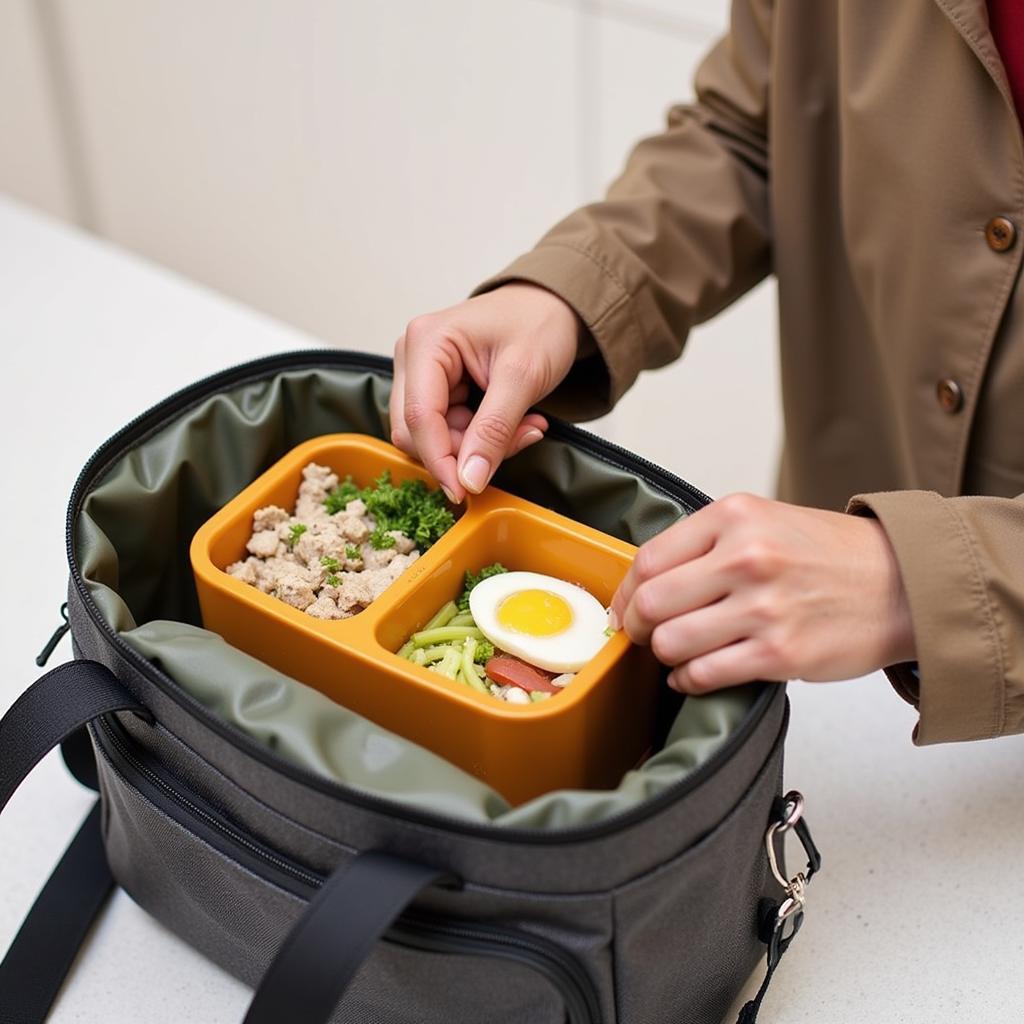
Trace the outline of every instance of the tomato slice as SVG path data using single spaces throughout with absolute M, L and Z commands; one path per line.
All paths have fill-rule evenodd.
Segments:
M 529 692 L 536 691 L 552 693 L 559 693 L 561 689 L 551 683 L 553 676 L 517 658 L 507 655 L 500 655 L 490 658 L 485 665 L 485 671 L 488 677 L 498 684 L 517 686 Z

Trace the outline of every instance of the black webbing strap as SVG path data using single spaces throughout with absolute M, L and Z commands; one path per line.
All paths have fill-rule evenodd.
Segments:
M 97 800 L 30 910 L 0 966 L 0 1024 L 43 1024 L 88 931 L 114 886 L 103 848 L 100 826 L 100 804 Z
M 100 824 L 100 805 L 97 801 L 40 893 L 0 965 L 0 1024 L 42 1024 L 85 937 L 114 884 L 104 854 Z M 95 776 L 95 767 L 89 766 L 84 725 L 100 714 L 127 709 L 149 718 L 149 714 L 103 665 L 88 661 L 72 661 L 53 669 L 27 690 L 0 720 L 0 811 L 35 765 L 58 743 L 69 741 L 65 756 L 75 776 L 87 782 Z
M 5 806 L 21 782 L 47 753 L 94 718 L 107 712 L 128 710 L 149 718 L 149 712 L 132 696 L 106 667 L 96 662 L 80 660 L 62 664 L 44 675 L 19 697 L 0 721 L 0 811 Z
M 405 860 L 377 850 L 361 854 L 329 878 L 284 941 L 278 953 L 261 980 L 243 1024 L 277 1024 L 288 1020 L 299 1024 L 322 1024 L 329 1020 L 342 995 L 376 942 L 418 893 L 433 883 L 459 884 L 449 873 Z

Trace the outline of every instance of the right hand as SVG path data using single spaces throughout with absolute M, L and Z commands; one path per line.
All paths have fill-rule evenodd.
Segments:
M 390 409 L 392 443 L 424 463 L 454 503 L 462 502 L 467 492 L 482 492 L 502 460 L 541 439 L 548 425 L 544 416 L 526 411 L 555 388 L 568 373 L 576 357 L 580 323 L 573 309 L 554 293 L 529 283 L 511 283 L 436 313 L 414 318 L 396 345 Z M 471 380 L 485 392 L 475 414 L 466 404 Z

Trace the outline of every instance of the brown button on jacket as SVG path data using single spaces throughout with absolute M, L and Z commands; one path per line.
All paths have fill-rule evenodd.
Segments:
M 865 3 L 859 0 L 735 0 L 730 33 L 709 54 L 696 74 L 697 102 L 672 108 L 666 132 L 640 143 L 605 199 L 573 213 L 480 291 L 516 278 L 541 284 L 567 299 L 590 329 L 599 354 L 584 355 L 545 408 L 577 420 L 598 414 L 613 405 L 641 371 L 676 359 L 691 326 L 709 318 L 770 272 L 778 278 L 786 441 L 779 482 L 780 497 L 801 503 L 875 514 L 895 547 L 907 589 L 918 646 L 920 681 L 903 665 L 888 670 L 900 693 L 919 704 L 918 743 L 981 738 L 1024 731 L 1024 297 L 1016 286 L 1024 243 L 1024 143 L 1002 64 L 988 30 L 984 0 Z

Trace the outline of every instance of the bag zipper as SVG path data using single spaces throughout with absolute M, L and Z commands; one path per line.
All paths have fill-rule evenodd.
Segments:
M 183 790 L 177 780 L 172 781 L 154 760 L 148 762 L 130 749 L 128 736 L 113 716 L 104 716 L 93 722 L 97 748 L 112 770 L 129 786 L 186 830 L 266 880 L 307 901 L 326 882 L 324 875 L 310 870 L 254 841 L 204 800 Z M 600 1003 L 590 976 L 573 955 L 552 941 L 517 929 L 477 923 L 435 913 L 410 910 L 403 913 L 385 935 L 385 940 L 409 948 L 432 952 L 490 956 L 517 962 L 539 973 L 555 987 L 566 1006 L 569 1024 L 600 1024 Z
M 181 688 L 170 677 L 127 644 L 107 622 L 85 585 L 74 552 L 74 524 L 88 490 L 125 452 L 164 426 L 170 419 L 214 393 L 283 372 L 329 368 L 366 371 L 390 377 L 392 360 L 372 354 L 332 349 L 307 349 L 265 357 L 212 374 L 183 388 L 130 421 L 99 447 L 84 465 L 73 487 L 66 519 L 66 548 L 71 580 L 90 619 L 124 661 L 210 729 L 263 764 L 329 796 L 406 821 L 467 835 L 538 845 L 553 845 L 599 838 L 650 817 L 697 787 L 732 757 L 767 712 L 775 697 L 773 683 L 764 685 L 746 719 L 704 764 L 685 778 L 639 806 L 595 824 L 556 829 L 528 829 L 473 822 L 435 812 L 414 809 L 382 796 L 356 791 L 286 761 L 213 712 Z M 692 511 L 711 501 L 705 494 L 682 479 L 615 444 L 572 425 L 550 417 L 549 435 L 577 446 L 602 461 L 637 476 Z

